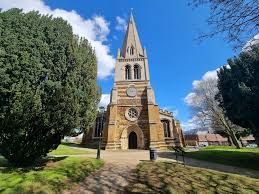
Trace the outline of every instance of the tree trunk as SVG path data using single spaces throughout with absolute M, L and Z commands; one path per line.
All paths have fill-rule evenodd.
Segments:
M 231 137 L 230 136 L 229 134 L 228 136 L 228 140 L 230 144 L 230 146 L 234 146 L 234 144 Z
M 235 134 L 232 129 L 229 129 L 230 138 L 232 139 L 233 143 L 237 149 L 240 149 L 241 147 L 240 143 L 237 138 Z
M 231 128 L 228 122 L 225 118 L 226 117 L 221 117 L 220 119 L 223 125 L 225 126 L 228 133 L 233 143 L 237 149 L 240 149 L 241 147 L 241 145 L 235 134 L 235 133 L 232 128 L 232 126 Z
M 83 135 L 82 139 L 81 144 L 86 144 L 87 140 L 87 135 L 85 131 L 83 134 Z

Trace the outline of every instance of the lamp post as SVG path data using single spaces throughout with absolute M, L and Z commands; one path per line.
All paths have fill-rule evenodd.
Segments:
M 97 153 L 97 159 L 100 159 L 100 155 L 101 145 L 102 132 L 103 128 L 103 119 L 105 108 L 103 107 L 99 107 L 99 111 L 101 114 L 101 127 L 100 127 L 98 132 L 99 132 L 98 146 Z

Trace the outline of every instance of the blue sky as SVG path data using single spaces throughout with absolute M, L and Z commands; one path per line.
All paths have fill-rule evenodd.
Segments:
M 118 48 L 122 46 L 124 34 L 123 30 L 118 30 L 118 24 L 116 17 L 128 21 L 131 8 L 133 8 L 133 13 L 141 41 L 142 45 L 146 47 L 149 60 L 150 69 L 151 83 L 155 92 L 156 100 L 161 108 L 167 107 L 169 110 L 178 112 L 177 117 L 182 123 L 186 123 L 191 117 L 191 113 L 187 105 L 185 104 L 184 99 L 192 89 L 192 82 L 195 80 L 200 80 L 205 73 L 215 69 L 226 63 L 226 60 L 235 54 L 229 45 L 220 37 L 206 40 L 200 44 L 195 39 L 201 31 L 208 31 L 209 28 L 205 22 L 210 12 L 206 7 L 195 9 L 187 5 L 187 1 L 179 0 L 165 0 L 161 1 L 149 0 L 88 0 L 59 0 L 55 1 L 51 0 L 1 0 L 0 7 L 6 9 L 16 6 L 28 11 L 34 9 L 38 10 L 42 13 L 50 13 L 68 20 L 76 31 L 74 32 L 91 39 L 97 50 L 97 54 L 100 59 L 99 66 L 99 74 L 98 82 L 102 89 L 102 94 L 109 94 L 113 84 L 113 68 L 114 62 Z
M 206 22 L 209 12 L 207 8 L 202 8 L 194 9 L 187 5 L 187 1 L 179 0 L 147 1 L 149 0 L 131 0 L 125 1 L 115 0 L 111 1 L 97 0 L 88 1 L 82 0 L 78 0 L 72 4 L 70 0 L 64 1 L 55 1 L 49 0 L 45 3 L 54 8 L 62 8 L 68 10 L 74 9 L 83 17 L 88 18 L 94 15 L 100 15 L 110 22 L 110 33 L 108 37 L 108 42 L 111 46 L 111 53 L 116 57 L 117 50 L 122 44 L 124 32 L 116 30 L 116 17 L 119 16 L 128 21 L 130 11 L 133 7 L 133 13 L 141 41 L 142 45 L 146 47 L 149 60 L 151 81 L 152 86 L 154 89 L 157 102 L 161 108 L 168 108 L 172 111 L 177 110 L 177 118 L 186 123 L 191 117 L 190 111 L 183 99 L 191 92 L 193 80 L 199 80 L 208 71 L 213 70 L 224 64 L 228 58 L 232 57 L 234 54 L 230 46 L 220 37 L 206 40 L 200 44 L 195 39 L 201 31 L 208 31 L 209 27 Z M 101 87 L 104 94 L 109 93 L 113 85 L 113 76 L 103 79 L 99 79 L 98 82 Z

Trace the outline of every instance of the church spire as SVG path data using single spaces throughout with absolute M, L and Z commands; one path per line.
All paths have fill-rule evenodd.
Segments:
M 132 58 L 136 57 L 136 58 L 145 56 L 144 55 L 143 49 L 141 45 L 141 44 L 136 27 L 134 19 L 132 12 L 131 13 L 130 18 L 125 36 L 122 48 L 121 56 L 125 58 L 127 57 Z

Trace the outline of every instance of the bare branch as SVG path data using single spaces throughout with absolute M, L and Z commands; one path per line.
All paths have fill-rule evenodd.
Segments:
M 223 35 L 227 42 L 233 44 L 234 49 L 241 48 L 245 45 L 246 42 L 255 36 L 259 33 L 259 0 L 190 0 L 190 5 L 197 7 L 203 5 L 210 7 L 210 15 L 208 19 L 207 18 L 207 23 L 211 26 L 211 30 L 208 32 L 204 32 L 197 38 L 199 41 L 219 35 Z

